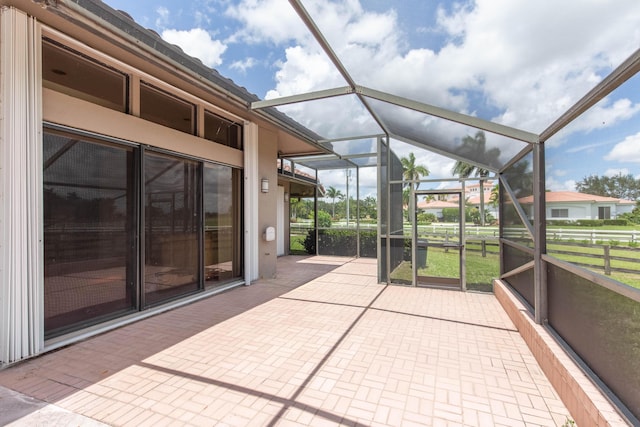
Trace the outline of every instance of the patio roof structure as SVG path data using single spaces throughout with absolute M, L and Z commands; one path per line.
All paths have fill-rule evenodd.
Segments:
M 490 116 L 465 113 L 430 100 L 429 93 L 416 93 L 400 85 L 387 84 L 390 89 L 366 86 L 374 80 L 357 65 L 358 58 L 350 58 L 343 47 L 340 54 L 335 46 L 341 42 L 341 36 L 324 32 L 302 0 L 290 0 L 290 4 L 346 85 L 311 92 L 252 102 L 252 110 L 277 108 L 290 113 L 300 122 L 323 138 L 313 141 L 333 152 L 327 155 L 292 157 L 292 161 L 317 169 L 359 168 L 363 166 L 378 166 L 378 204 L 381 217 L 378 224 L 379 246 L 379 281 L 392 283 L 391 272 L 400 262 L 404 236 L 402 230 L 402 190 L 407 183 L 391 144 L 396 140 L 493 172 L 500 182 L 500 218 L 501 276 L 526 302 L 536 322 L 547 326 L 556 333 L 601 384 L 613 390 L 614 399 L 631 422 L 637 422 L 640 415 L 640 376 L 629 377 L 629 372 L 639 372 L 637 363 L 626 364 L 636 344 L 615 346 L 616 350 L 600 352 L 593 345 L 593 335 L 577 331 L 578 324 L 588 331 L 601 330 L 602 335 L 614 334 L 595 312 L 596 300 L 607 295 L 616 300 L 609 311 L 628 304 L 637 308 L 640 301 L 639 290 L 547 255 L 545 191 L 547 187 L 546 169 L 555 165 L 545 159 L 545 144 L 558 145 L 587 116 L 595 114 L 613 99 L 620 97 L 620 88 L 639 88 L 640 50 L 632 46 L 621 64 L 608 69 L 598 82 L 566 105 L 554 119 L 538 128 L 530 123 L 507 125 L 504 120 L 492 120 Z M 565 305 L 572 306 L 577 293 L 589 292 L 591 312 L 567 315 Z M 355 119 L 353 125 L 339 127 L 328 124 L 322 111 L 340 111 Z M 631 340 L 637 343 L 639 317 L 626 310 L 622 317 L 630 316 L 635 320 L 623 321 L 623 337 L 636 336 Z M 486 140 L 475 146 L 462 142 L 462 135 L 472 135 L 478 132 L 484 133 Z M 533 210 L 525 211 L 519 201 L 526 197 L 533 198 Z M 622 133 L 630 140 L 639 129 L 637 123 Z M 611 361 L 619 356 L 625 358 L 624 366 Z M 577 142 L 573 147 L 576 151 L 589 148 Z M 613 365 L 626 367 L 617 370 Z M 506 77 L 516 80 L 516 75 Z
M 573 99 L 574 104 L 543 128 L 528 128 L 537 125 L 527 124 L 523 128 L 507 125 L 478 115 L 466 113 L 429 102 L 430 94 L 414 92 L 400 84 L 388 85 L 391 89 L 368 87 L 371 76 L 362 73 L 362 68 L 347 57 L 339 55 L 326 35 L 301 0 L 289 0 L 291 5 L 335 68 L 335 73 L 345 82 L 345 86 L 329 88 L 317 91 L 251 102 L 251 109 L 256 110 L 291 112 L 297 121 L 318 135 L 313 142 L 331 151 L 330 155 L 291 157 L 300 163 L 319 169 L 350 167 L 376 164 L 372 159 L 377 155 L 376 145 L 369 140 L 381 137 L 402 141 L 499 174 L 532 151 L 536 145 L 542 144 L 637 73 L 640 51 L 628 51 L 629 57 L 579 99 Z M 351 126 L 332 127 L 313 112 L 322 110 L 343 111 L 359 119 Z M 459 137 L 471 131 L 487 131 L 487 146 L 482 153 L 462 143 Z M 298 113 L 287 107 L 309 107 Z M 339 35 L 333 35 L 334 43 L 342 39 Z M 528 52 L 520 52 L 520 56 L 526 57 Z

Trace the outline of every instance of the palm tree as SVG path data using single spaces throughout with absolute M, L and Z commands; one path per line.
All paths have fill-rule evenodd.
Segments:
M 408 157 L 404 157 L 400 159 L 403 169 L 403 179 L 406 181 L 404 185 L 405 187 L 409 187 L 412 181 L 416 181 L 423 177 L 429 176 L 430 172 L 426 166 L 420 165 L 416 165 L 416 160 L 415 156 L 413 152 L 411 152 Z M 420 182 L 415 182 L 415 190 L 417 190 L 419 186 Z
M 462 140 L 462 146 L 459 151 L 462 156 L 471 159 L 488 159 L 492 157 L 498 157 L 500 153 L 499 148 L 486 149 L 486 137 L 483 131 L 478 131 L 474 137 L 467 135 Z M 489 170 L 458 160 L 452 169 L 452 174 L 456 175 L 461 178 L 467 178 L 473 175 L 480 178 L 479 182 L 480 200 L 480 211 L 484 213 L 484 184 L 485 178 L 489 176 L 490 172 Z M 480 219 L 480 223 L 483 227 L 485 223 L 484 214 L 482 214 Z
M 342 199 L 343 195 L 339 189 L 338 191 L 335 187 L 331 186 L 327 189 L 325 196 L 332 199 L 332 218 L 335 218 L 335 198 Z
M 497 207 L 499 203 L 499 184 L 495 184 L 491 190 L 491 193 L 489 201 L 490 203 L 493 207 Z

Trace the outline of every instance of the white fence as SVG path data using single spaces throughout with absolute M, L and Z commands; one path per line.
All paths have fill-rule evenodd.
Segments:
M 547 230 L 547 240 L 571 241 L 594 244 L 603 243 L 614 241 L 622 243 L 640 243 L 640 230 L 610 230 L 602 228 L 552 228 Z M 429 225 L 418 225 L 419 234 L 447 234 L 452 236 L 459 234 L 459 227 L 455 224 L 434 223 Z M 483 226 L 467 225 L 465 229 L 467 238 L 472 237 L 488 239 L 499 237 L 499 228 L 495 226 Z M 523 228 L 505 228 L 506 237 L 526 237 L 527 231 Z M 345 221 L 332 223 L 332 228 L 356 228 L 355 220 L 347 225 Z M 291 229 L 307 229 L 314 226 L 312 222 L 291 223 Z M 360 223 L 360 230 L 375 230 L 378 226 L 374 223 Z M 404 227 L 406 236 L 411 234 L 411 224 L 405 223 Z

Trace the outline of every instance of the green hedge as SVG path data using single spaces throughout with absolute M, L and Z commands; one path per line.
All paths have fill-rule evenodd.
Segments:
M 609 219 L 603 220 L 604 224 L 604 225 L 621 226 L 626 226 L 631 225 L 630 221 L 626 219 L 622 219 L 618 218 L 620 219 Z
M 547 220 L 546 223 L 547 225 L 556 226 L 569 226 L 576 225 L 574 221 L 568 220 L 559 220 L 556 219 L 552 220 Z
M 319 232 L 319 242 L 321 249 L 320 253 L 323 255 L 348 256 L 356 256 L 357 252 L 357 232 L 353 230 L 327 229 L 321 229 Z M 377 257 L 377 232 L 369 230 L 360 230 L 360 256 L 365 257 Z M 316 254 L 316 234 L 315 230 L 309 230 L 304 241 L 305 250 L 310 254 Z
M 573 226 L 596 227 L 600 227 L 605 225 L 618 226 L 627 226 L 632 224 L 628 219 L 624 218 L 619 218 L 617 219 L 590 219 L 568 220 L 561 220 L 555 219 L 546 221 L 547 225 L 556 226 Z
M 581 219 L 576 221 L 576 224 L 580 226 L 591 227 L 600 227 L 604 225 L 604 220 L 598 219 Z

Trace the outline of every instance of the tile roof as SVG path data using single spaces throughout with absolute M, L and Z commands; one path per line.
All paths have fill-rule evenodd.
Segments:
M 428 202 L 423 201 L 417 203 L 417 208 L 422 209 L 432 209 L 453 208 L 457 208 L 460 206 L 456 203 L 445 201 L 441 201 L 435 200 Z
M 139 25 L 130 15 L 123 11 L 114 9 L 99 0 L 67 0 L 62 3 L 73 4 L 85 11 L 89 15 L 105 22 L 109 25 L 124 33 L 159 56 L 171 62 L 176 63 L 206 80 L 215 86 L 222 92 L 238 100 L 248 108 L 252 102 L 260 100 L 258 96 L 250 92 L 244 87 L 238 85 L 230 79 L 223 76 L 216 70 L 208 67 L 198 59 L 187 54 L 178 46 L 164 41 L 157 32 Z M 263 112 L 274 120 L 288 127 L 310 141 L 317 142 L 321 137 L 312 131 L 275 108 L 264 108 Z M 57 8 L 53 8 L 53 12 L 59 12 Z
M 551 191 L 545 193 L 545 198 L 547 203 L 560 202 L 607 202 L 619 204 L 634 204 L 635 201 L 603 196 L 594 195 L 590 194 L 571 191 Z M 533 196 L 528 196 L 519 199 L 520 203 L 525 204 L 533 204 Z

